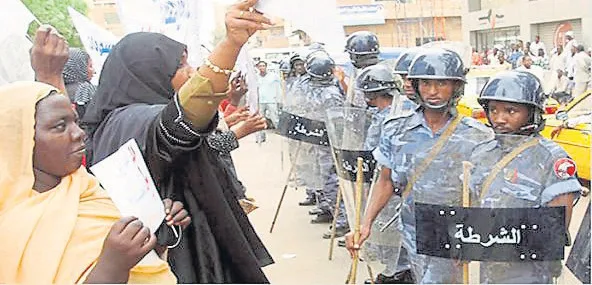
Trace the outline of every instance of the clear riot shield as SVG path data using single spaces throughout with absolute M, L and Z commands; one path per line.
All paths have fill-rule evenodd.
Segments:
M 379 139 L 370 137 L 368 131 L 372 123 L 374 113 L 366 109 L 353 107 L 328 108 L 327 113 L 328 120 L 327 128 L 335 161 L 336 168 L 349 223 L 350 229 L 354 229 L 356 213 L 355 195 L 356 191 L 357 160 L 359 156 L 364 159 L 363 167 L 364 179 L 363 183 L 361 216 L 363 221 L 365 207 L 370 196 L 373 183 L 376 179 L 376 163 L 371 152 L 376 146 L 375 140 Z M 398 209 L 400 200 L 394 198 L 381 213 L 372 227 L 372 232 L 369 239 L 365 242 L 361 253 L 362 258 L 377 272 L 381 271 L 386 264 L 392 263 L 396 266 L 399 253 L 401 239 L 398 231 L 395 226 L 385 226 L 388 220 L 393 217 Z
M 319 154 L 319 148 L 328 148 L 329 142 L 326 132 L 324 123 L 318 116 L 320 106 L 316 106 L 316 101 L 312 99 L 311 92 L 310 81 L 306 80 L 298 80 L 290 90 L 286 97 L 286 103 L 280 116 L 279 131 L 288 141 L 290 157 L 295 169 L 296 186 L 305 187 L 312 189 L 322 189 L 325 181 L 321 172 L 321 167 L 318 162 Z
M 554 161 L 546 154 L 549 150 L 537 138 L 524 136 L 490 135 L 469 130 L 451 134 L 442 146 L 437 143 L 427 152 L 415 156 L 407 174 L 407 181 L 413 185 L 409 192 L 402 194 L 407 198 L 402 207 L 402 220 L 405 246 L 416 250 L 409 250 L 413 270 L 419 283 L 462 283 L 464 278 L 474 279 L 470 283 L 551 283 L 560 273 L 566 240 L 565 207 L 543 207 L 543 189 L 566 182 L 552 179 Z M 468 265 L 472 260 L 480 263 Z

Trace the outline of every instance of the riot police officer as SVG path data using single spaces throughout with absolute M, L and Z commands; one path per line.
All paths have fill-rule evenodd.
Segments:
M 373 149 L 377 146 L 380 137 L 382 124 L 391 111 L 391 107 L 393 100 L 393 96 L 398 95 L 399 91 L 395 77 L 391 70 L 387 67 L 382 65 L 373 65 L 363 69 L 357 79 L 355 89 L 363 93 L 367 105 L 376 109 L 369 129 L 367 138 L 365 143 L 368 147 L 365 149 Z
M 364 68 L 356 80 L 356 89 L 363 92 L 368 106 L 378 109 L 374 115 L 368 133 L 365 144 L 365 149 L 374 149 L 378 146 L 384 121 L 390 114 L 394 96 L 400 96 L 400 91 L 402 83 L 392 71 L 387 66 L 381 65 L 375 65 Z M 403 263 L 407 264 L 407 268 L 402 266 L 397 267 L 397 259 L 393 260 L 393 256 L 396 256 L 396 251 L 399 250 L 399 256 L 401 256 L 400 247 L 398 243 L 391 245 L 383 243 L 380 245 L 375 245 L 367 251 L 373 251 L 372 255 L 377 257 L 385 266 L 384 270 L 378 274 L 374 282 L 378 284 L 395 283 L 413 283 L 410 267 L 406 261 L 406 252 L 404 257 L 398 259 L 404 258 Z M 397 212 L 400 207 L 400 199 L 392 196 L 388 203 L 380 212 L 376 219 L 379 221 L 387 221 Z M 371 284 L 372 280 L 366 280 L 365 284 Z M 405 97 L 405 101 L 410 101 Z
M 412 85 L 411 80 L 407 78 L 408 71 L 412 61 L 418 54 L 422 50 L 419 48 L 411 48 L 400 55 L 395 64 L 394 71 L 395 74 L 399 74 L 402 78 L 403 82 L 403 90 L 407 100 L 403 100 L 402 107 L 402 112 L 409 112 L 413 111 L 417 108 L 417 104 L 414 102 L 415 98 L 415 91 Z
M 326 110 L 332 107 L 341 107 L 344 103 L 344 97 L 334 82 L 333 70 L 336 65 L 326 52 L 316 51 L 307 56 L 305 67 L 307 73 L 294 89 L 293 93 L 305 95 L 305 100 L 301 102 L 307 110 L 307 118 L 327 123 Z M 343 209 L 337 217 L 333 213 L 338 191 L 338 181 L 330 146 L 306 145 L 304 153 L 308 160 L 314 162 L 307 164 L 314 169 L 311 175 L 307 180 L 318 182 L 307 186 L 308 200 L 312 200 L 312 197 L 316 195 L 318 210 L 313 209 L 310 213 L 317 216 L 310 223 L 329 223 L 332 219 L 336 219 L 336 230 L 337 236 L 342 236 L 348 231 L 347 220 Z M 329 238 L 331 233 L 326 233 L 322 237 Z
M 380 45 L 379 44 L 378 37 L 373 33 L 366 31 L 360 31 L 351 34 L 346 41 L 345 51 L 349 54 L 351 62 L 354 68 L 353 73 L 348 75 L 349 79 L 344 82 L 347 82 L 347 102 L 348 104 L 360 107 L 366 107 L 366 106 L 363 94 L 355 89 L 355 80 L 362 70 L 366 67 L 374 65 L 379 62 Z
M 544 104 L 546 97 L 543 93 L 541 84 L 535 76 L 528 72 L 511 71 L 494 76 L 483 89 L 478 100 L 486 112 L 487 118 L 496 135 L 496 140 L 483 145 L 475 149 L 471 160 L 474 166 L 471 184 L 473 206 L 492 208 L 528 208 L 546 206 L 566 206 L 566 222 L 569 223 L 574 198 L 581 188 L 576 176 L 576 165 L 562 148 L 554 142 L 540 136 L 539 132 L 544 128 Z M 481 283 L 552 283 L 554 277 L 558 277 L 561 271 L 561 261 L 522 261 L 518 262 L 481 262 Z M 500 166 L 500 161 L 508 161 Z M 491 170 L 495 168 L 501 171 Z
M 493 132 L 485 126 L 471 118 L 457 116 L 456 105 L 462 94 L 465 81 L 465 70 L 461 58 L 455 52 L 438 48 L 434 48 L 420 52 L 411 64 L 407 78 L 411 80 L 415 93 L 415 100 L 420 106 L 415 112 L 388 119 L 385 123 L 378 148 L 373 152 L 378 164 L 382 166 L 376 187 L 366 210 L 359 243 L 354 245 L 352 236 L 348 234 L 346 241 L 348 250 L 353 254 L 369 236 L 372 223 L 394 193 L 401 195 L 402 202 L 400 218 L 396 223 L 402 233 L 403 244 L 409 256 L 414 277 L 418 283 L 462 283 L 462 267 L 450 260 L 417 254 L 415 242 L 415 202 L 460 206 L 461 188 L 459 176 L 462 172 L 462 165 L 457 160 L 469 157 L 475 146 L 485 141 L 493 139 Z

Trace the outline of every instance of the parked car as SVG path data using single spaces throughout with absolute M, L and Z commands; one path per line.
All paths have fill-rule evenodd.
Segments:
M 467 83 L 465 86 L 465 91 L 463 96 L 460 100 L 457 107 L 459 114 L 474 118 L 486 124 L 487 120 L 485 112 L 477 100 L 481 91 L 491 77 L 503 71 L 495 68 L 480 68 L 478 69 L 471 69 L 467 75 Z M 545 104 L 545 114 L 551 115 L 556 113 L 560 105 L 554 98 L 548 98 Z
M 550 138 L 564 148 L 564 149 L 576 163 L 579 178 L 586 180 L 589 185 L 591 176 L 590 169 L 590 160 L 592 124 L 592 90 L 590 90 L 576 97 L 562 110 L 558 112 L 555 116 L 551 115 L 545 116 L 546 120 L 546 124 L 542 134 L 545 138 Z M 552 131 L 562 126 L 561 132 L 557 132 L 556 136 L 552 138 Z

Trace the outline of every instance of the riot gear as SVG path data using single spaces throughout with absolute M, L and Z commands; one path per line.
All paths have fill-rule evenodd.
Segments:
M 290 57 L 289 63 L 292 68 L 296 62 L 297 61 L 304 61 L 304 59 L 302 59 L 302 57 L 298 54 L 294 54 L 294 55 Z
M 385 96 L 392 97 L 394 92 L 397 92 L 399 88 L 393 74 L 389 68 L 383 65 L 375 65 L 364 68 L 356 80 L 356 84 L 355 89 L 363 92 L 368 104 L 368 102 L 380 96 Z
M 434 48 L 422 52 L 413 59 L 409 68 L 407 79 L 412 80 L 414 88 L 416 92 L 415 97 L 415 101 L 427 108 L 432 109 L 442 109 L 447 108 L 452 113 L 456 112 L 456 105 L 463 94 L 463 88 L 459 87 L 453 92 L 451 99 L 439 105 L 433 105 L 424 101 L 419 93 L 419 79 L 438 80 L 452 80 L 462 82 L 466 82 L 465 77 L 465 71 L 463 63 L 459 55 L 453 51 L 438 48 Z
M 430 49 L 420 53 L 413 60 L 409 68 L 408 77 L 410 79 L 438 79 L 459 80 L 465 82 L 465 71 L 463 62 L 459 55 L 455 52 L 444 49 L 437 48 L 435 49 Z
M 352 64 L 357 68 L 362 68 L 376 64 L 379 62 L 378 55 L 380 53 L 379 48 L 379 44 L 378 39 L 376 35 L 370 32 L 366 31 L 361 31 L 351 34 L 347 39 L 345 51 L 349 53 Z
M 528 72 L 514 71 L 509 71 L 500 74 L 492 78 L 481 91 L 478 101 L 487 113 L 488 111 L 488 102 L 491 100 L 524 104 L 530 106 L 530 116 L 529 125 L 522 127 L 520 132 L 524 134 L 529 134 L 541 131 L 544 126 L 544 121 L 542 115 L 544 111 L 544 104 L 546 97 L 543 92 L 542 85 L 536 76 Z
M 284 74 L 286 74 L 290 72 L 290 63 L 285 60 L 281 60 L 279 64 L 279 71 L 283 73 Z
M 306 72 L 314 79 L 321 81 L 330 81 L 333 77 L 333 71 L 335 64 L 333 60 L 324 52 L 314 52 L 308 56 L 305 64 Z
M 352 34 L 347 38 L 346 47 L 346 51 L 351 54 L 360 55 L 366 55 L 370 54 L 379 55 L 379 44 L 378 39 L 376 35 L 370 32 L 366 31 L 360 31 Z
M 396 62 L 395 66 L 394 71 L 395 74 L 406 75 L 408 74 L 410 65 L 413 60 L 418 54 L 421 51 L 417 48 L 415 48 L 407 51 L 400 55 Z

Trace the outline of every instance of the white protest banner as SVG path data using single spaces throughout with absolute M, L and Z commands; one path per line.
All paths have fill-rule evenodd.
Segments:
M 114 153 L 100 162 L 90 167 L 91 172 L 95 175 L 109 195 L 123 216 L 132 216 L 136 217 L 147 227 L 154 233 L 160 226 L 165 217 L 165 211 L 164 206 L 145 163 L 141 152 L 135 140 L 131 139 L 121 147 Z
M 119 38 L 114 35 L 110 32 L 99 26 L 86 17 L 81 14 L 70 7 L 67 7 L 75 28 L 78 32 L 83 45 L 86 51 L 90 56 L 93 62 L 93 67 L 97 73 L 93 78 L 92 83 L 97 84 L 103 64 L 114 45 L 119 41 Z

